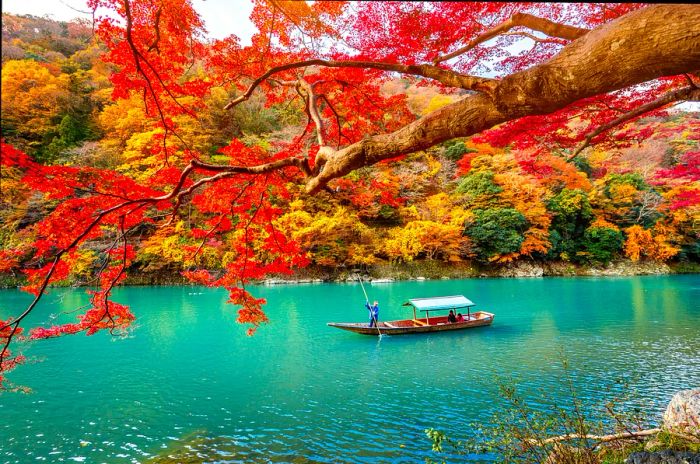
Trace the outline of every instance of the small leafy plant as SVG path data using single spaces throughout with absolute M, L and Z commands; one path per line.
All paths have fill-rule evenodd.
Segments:
M 624 395 L 617 395 L 611 391 L 609 400 L 599 408 L 586 408 L 575 387 L 568 362 L 562 353 L 563 374 L 560 381 L 565 387 L 566 397 L 557 399 L 543 391 L 538 403 L 545 406 L 536 407 L 522 396 L 513 378 L 498 380 L 499 395 L 505 403 L 493 416 L 490 424 L 477 423 L 471 425 L 472 435 L 464 440 L 454 440 L 442 431 L 430 428 L 424 431 L 432 443 L 432 450 L 437 454 L 466 456 L 470 462 L 483 462 L 567 464 L 604 464 L 623 463 L 625 458 L 630 452 L 644 449 L 643 443 L 648 437 L 659 435 L 659 429 L 644 429 L 646 422 L 643 412 L 638 408 L 630 406 L 629 398 L 633 393 L 624 382 L 615 382 L 616 391 L 628 392 Z M 432 459 L 427 459 L 427 463 L 435 463 Z M 446 462 L 447 457 L 442 457 L 442 463 Z

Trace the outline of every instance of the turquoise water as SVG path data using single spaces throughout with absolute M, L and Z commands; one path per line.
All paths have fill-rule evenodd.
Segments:
M 293 462 L 297 463 L 422 462 L 432 454 L 423 429 L 435 426 L 458 438 L 468 435 L 470 423 L 487 420 L 502 404 L 497 395 L 497 377 L 514 376 L 524 393 L 537 403 L 543 389 L 555 397 L 564 395 L 559 351 L 565 351 L 577 389 L 587 403 L 603 402 L 606 390 L 622 379 L 634 388 L 636 400 L 655 421 L 674 392 L 700 385 L 700 275 L 689 276 L 614 278 L 487 279 L 413 282 L 367 285 L 368 297 L 381 301 L 380 319 L 405 318 L 409 313 L 401 305 L 407 298 L 463 294 L 477 303 L 477 308 L 496 313 L 494 326 L 460 332 L 378 338 L 353 334 L 325 326 L 328 321 L 365 321 L 364 298 L 358 284 L 317 284 L 255 288 L 255 293 L 268 299 L 267 311 L 271 321 L 253 337 L 245 337 L 245 327 L 236 324 L 224 290 L 195 287 L 131 287 L 116 290 L 114 300 L 131 305 L 139 319 L 127 339 L 102 333 L 89 337 L 81 335 L 34 342 L 23 351 L 37 361 L 11 373 L 12 382 L 32 387 L 33 394 L 0 394 L 0 462 L 144 462 L 156 456 L 175 455 L 173 462 Z M 31 317 L 32 324 L 58 312 L 72 310 L 87 302 L 81 290 L 53 290 Z M 7 317 L 9 309 L 28 301 L 29 297 L 15 290 L 1 290 L 0 318 Z

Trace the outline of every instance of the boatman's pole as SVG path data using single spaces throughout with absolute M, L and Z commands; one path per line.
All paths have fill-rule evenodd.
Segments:
M 361 277 L 360 277 L 358 273 L 358 279 L 361 285 L 362 290 L 366 299 L 367 303 L 369 303 L 368 295 L 367 294 L 363 285 Z

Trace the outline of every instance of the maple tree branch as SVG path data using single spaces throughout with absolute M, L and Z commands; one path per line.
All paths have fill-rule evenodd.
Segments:
M 625 113 L 626 111 L 620 108 L 612 106 L 607 102 L 601 102 L 601 104 L 605 106 L 608 109 L 612 111 L 614 111 L 618 113 Z
M 308 177 L 311 173 L 305 158 L 285 158 L 273 162 L 251 166 L 225 165 L 218 165 L 207 163 L 194 159 L 183 170 L 177 183 L 171 192 L 162 196 L 138 200 L 144 202 L 156 202 L 169 200 L 175 197 L 176 201 L 170 223 L 173 219 L 177 210 L 181 204 L 183 198 L 189 195 L 195 190 L 205 184 L 215 182 L 225 178 L 231 177 L 236 174 L 252 174 L 257 175 L 264 174 L 287 167 L 297 167 Z M 219 173 L 212 176 L 200 179 L 184 190 L 183 187 L 190 174 L 196 168 Z
M 356 169 L 401 155 L 425 149 L 447 140 L 474 135 L 504 122 L 520 119 L 525 116 L 550 114 L 582 99 L 615 91 L 666 76 L 674 76 L 700 69 L 700 31 L 695 26 L 700 23 L 700 5 L 666 5 L 658 4 L 639 9 L 600 26 L 568 44 L 557 54 L 546 62 L 512 74 L 496 82 L 490 95 L 479 93 L 464 98 L 426 115 L 394 132 L 368 137 L 338 150 L 326 146 L 320 149 L 316 159 L 315 175 L 306 181 L 306 192 L 313 193 L 325 187 L 327 183 Z M 639 42 L 654 40 L 654 47 L 640 47 Z
M 700 100 L 700 89 L 694 86 L 686 87 L 669 92 L 655 100 L 632 110 L 597 128 L 585 136 L 584 142 L 577 147 L 573 153 L 566 160 L 570 161 L 577 157 L 581 152 L 591 144 L 593 138 L 623 123 L 640 116 L 646 113 L 660 108 L 674 102 L 691 100 L 694 101 Z
M 362 87 L 355 84 L 354 83 L 341 80 L 337 80 L 341 85 L 351 87 L 361 93 L 364 98 L 374 107 L 381 111 L 387 111 L 388 109 L 387 107 L 383 107 L 376 103 L 372 97 L 368 95 L 366 91 Z M 362 105 L 363 104 L 359 101 L 355 95 L 353 98 L 358 105 Z
M 0 331 L 16 324 L 17 325 L 31 312 L 38 302 L 41 296 L 44 292 L 47 286 L 48 286 L 49 280 L 54 271 L 57 264 L 61 257 L 64 253 L 66 252 L 62 250 L 54 257 L 54 261 L 45 278 L 41 286 L 37 295 L 33 301 L 30 304 L 23 312 L 20 316 L 13 320 L 0 327 Z M 2 360 L 2 356 L 0 354 L 0 361 Z M 3 352 L 4 355 L 4 349 Z
M 322 94 L 320 98 L 325 101 L 328 106 L 334 115 L 336 122 L 337 127 L 338 125 L 338 136 L 337 147 L 340 147 L 341 138 L 344 138 L 350 142 L 350 140 L 342 131 L 342 126 L 341 117 L 326 96 Z
M 31 313 L 44 294 L 57 265 L 64 254 L 77 246 L 84 237 L 88 235 L 93 228 L 97 226 L 106 215 L 118 209 L 136 203 L 149 202 L 149 198 L 144 200 L 131 200 L 101 212 L 97 216 L 84 230 L 81 234 L 76 237 L 71 243 L 62 249 L 58 250 L 54 257 L 53 262 L 43 279 L 34 299 L 19 317 L 4 325 L 0 326 L 0 330 L 3 330 L 14 325 L 15 326 L 5 346 L 0 354 L 0 372 L 2 372 L 1 367 L 11 340 L 19 326 L 20 322 Z
M 312 123 L 313 122 L 311 114 L 309 110 L 309 104 L 307 96 L 303 94 L 301 90 L 299 84 L 295 88 L 297 95 L 301 98 L 304 103 L 304 111 L 307 117 L 307 122 L 304 126 L 304 129 L 302 133 L 298 138 L 303 139 Z
M 375 69 L 425 77 L 435 80 L 448 86 L 483 92 L 487 92 L 494 87 L 496 82 L 494 79 L 465 75 L 435 66 L 426 64 L 420 65 L 407 65 L 395 63 L 375 62 L 371 61 L 335 60 L 312 59 L 278 66 L 271 68 L 253 81 L 244 94 L 230 101 L 223 109 L 227 110 L 249 99 L 256 88 L 274 74 L 288 70 L 316 66 L 339 68 L 347 67 L 352 68 Z
M 166 163 L 168 165 L 167 138 L 171 131 L 179 141 L 190 151 L 189 144 L 174 129 L 169 127 L 158 97 L 156 93 L 150 78 L 145 72 L 141 64 L 141 60 L 149 67 L 164 90 L 177 105 L 187 114 L 194 116 L 192 112 L 183 106 L 172 93 L 158 72 L 144 55 L 137 48 L 133 38 L 132 26 L 132 19 L 130 7 L 130 0 L 124 0 L 124 8 L 126 19 L 126 39 L 133 56 L 138 73 L 143 77 L 146 82 L 148 90 L 154 101 L 164 130 L 163 143 L 163 150 Z M 144 104 L 148 112 L 148 106 L 145 100 L 145 88 L 144 90 Z M 157 16 L 158 23 L 160 18 L 160 10 Z M 157 29 L 159 24 L 156 24 Z
M 0 373 L 4 372 L 3 365 L 4 362 L 9 353 L 8 349 L 10 345 L 12 340 L 17 332 L 19 328 L 19 320 L 17 321 L 13 321 L 10 323 L 3 326 L 3 330 L 12 326 L 13 326 L 11 333 L 7 337 L 7 339 L 0 354 Z
M 432 63 L 437 64 L 463 54 L 473 49 L 478 45 L 495 37 L 506 33 L 515 27 L 521 26 L 526 27 L 532 30 L 544 33 L 549 36 L 570 40 L 574 40 L 588 33 L 589 29 L 575 27 L 554 22 L 547 19 L 524 13 L 515 13 L 514 15 L 502 23 L 486 31 L 471 41 L 466 45 L 448 54 L 436 58 Z M 536 39 L 532 36 L 530 37 L 537 41 L 542 41 L 542 39 Z
M 17 318 L 8 321 L 0 326 L 0 331 L 12 328 L 7 337 L 3 336 L 2 350 L 0 352 L 0 373 L 4 372 L 9 354 L 9 347 L 20 327 L 21 322 L 31 313 L 45 293 L 58 264 L 65 254 L 79 245 L 92 230 L 100 224 L 106 216 L 133 205 L 138 205 L 130 213 L 149 204 L 153 204 L 177 198 L 175 209 L 180 205 L 183 197 L 190 194 L 197 188 L 205 184 L 238 174 L 266 174 L 287 167 L 296 166 L 309 177 L 310 170 L 305 159 L 295 158 L 287 158 L 268 163 L 252 166 L 227 166 L 204 163 L 194 159 L 185 167 L 172 191 L 163 195 L 136 199 L 128 199 L 98 212 L 79 234 L 67 245 L 57 251 L 53 257 L 53 262 L 44 276 L 33 300 Z M 124 214 L 120 218 L 120 235 L 110 249 L 111 251 L 119 239 L 123 239 L 123 260 L 118 273 L 110 281 L 99 297 L 104 305 L 104 313 L 102 318 L 107 317 L 111 323 L 110 334 L 115 329 L 116 322 L 109 309 L 108 295 L 114 287 L 126 269 L 126 233 L 124 229 Z M 198 180 L 188 187 L 184 188 L 186 181 L 198 169 L 219 172 L 215 175 Z M 250 224 L 257 213 L 256 209 L 249 223 Z M 264 198 L 264 191 L 260 201 L 259 208 Z M 93 325 L 101 322 L 96 320 Z
M 285 167 L 296 166 L 304 172 L 309 173 L 308 167 L 303 159 L 295 158 L 290 158 L 255 166 L 235 166 L 213 165 L 193 160 L 183 170 L 179 179 L 172 191 L 164 195 L 130 200 L 122 202 L 97 213 L 91 222 L 65 247 L 57 251 L 53 258 L 53 263 L 45 275 L 34 299 L 24 311 L 16 318 L 0 326 L 1 330 L 14 326 L 10 339 L 15 333 L 21 322 L 35 307 L 44 294 L 58 263 L 64 254 L 73 249 L 108 215 L 122 209 L 135 204 L 141 205 L 152 204 L 189 194 L 195 189 L 203 184 L 213 182 L 237 173 L 260 174 L 268 173 Z M 212 171 L 219 171 L 219 174 L 199 180 L 186 189 L 183 188 L 185 181 L 196 168 Z M 8 340 L 0 354 L 0 363 L 4 360 L 11 340 Z
M 109 310 L 108 299 L 109 294 L 125 271 L 127 258 L 127 247 L 126 234 L 124 228 L 124 215 L 121 215 L 119 228 L 120 232 L 120 237 L 123 242 L 122 251 L 122 262 L 118 273 L 110 282 L 107 288 L 102 290 L 101 295 L 102 301 L 104 305 L 104 312 L 109 319 L 111 324 L 110 330 L 110 334 L 113 335 L 113 330 L 116 326 L 116 323 Z M 95 321 L 94 325 L 100 321 Z M 100 322 L 104 317 L 102 315 Z M 116 241 L 114 246 L 112 249 L 116 246 Z
M 310 116 L 316 127 L 318 144 L 322 146 L 325 145 L 324 138 L 324 125 L 318 111 L 318 98 L 313 89 L 313 85 L 310 84 L 303 79 L 298 80 L 300 86 L 306 93 L 307 108 Z
M 308 47 L 304 38 L 308 35 L 304 31 L 300 24 L 291 17 L 275 0 L 268 0 L 268 3 L 272 6 L 274 10 L 277 10 L 298 30 L 302 38 L 302 42 L 306 48 L 313 48 L 313 38 L 312 41 L 312 47 Z M 273 30 L 271 27 L 271 31 Z
M 98 281 L 100 277 L 109 263 L 109 256 L 107 255 L 101 264 L 96 274 L 93 278 L 86 281 L 84 285 L 89 286 L 93 284 Z M 121 235 L 115 233 L 115 237 L 113 241 L 107 249 L 111 250 L 115 248 L 118 241 L 121 239 Z M 144 206 L 143 205 L 126 213 L 127 216 L 132 213 Z M 137 226 L 133 226 L 127 230 L 130 232 Z M 78 311 L 80 308 L 77 309 L 72 311 Z M 66 312 L 67 315 L 69 312 Z
M 683 74 L 683 75 L 686 80 L 691 87 L 695 88 L 699 87 L 698 86 L 693 80 L 690 74 L 686 73 Z
M 240 274 L 239 280 L 241 284 L 241 288 L 245 289 L 245 279 L 246 271 L 248 263 L 248 256 L 250 245 L 249 234 L 249 230 L 250 226 L 257 215 L 264 201 L 265 197 L 265 190 L 263 189 L 260 193 L 260 198 L 258 204 L 251 215 L 247 223 L 244 227 L 244 235 L 245 253 L 244 257 L 245 257 L 242 269 Z
M 294 166 L 303 170 L 303 164 L 305 160 L 300 158 L 284 158 L 273 162 L 250 166 L 224 165 L 219 165 L 207 163 L 197 160 L 193 160 L 190 162 L 190 166 L 209 171 L 246 174 L 263 174 L 278 170 L 282 168 Z
M 125 0 L 124 4 L 126 20 L 126 39 L 129 46 L 135 59 L 135 65 L 138 72 L 143 76 L 146 81 L 149 92 L 154 99 L 160 118 L 164 125 L 165 130 L 167 131 L 167 126 L 165 123 L 166 119 L 158 102 L 158 99 L 149 77 L 144 72 L 141 65 L 141 59 L 145 60 L 145 59 L 136 46 L 133 39 L 132 27 L 132 20 L 130 6 L 130 0 Z
M 502 34 L 504 36 L 518 36 L 527 38 L 537 43 L 548 43 L 561 44 L 561 42 L 555 39 L 549 38 L 542 38 L 538 37 L 533 34 L 523 31 L 513 31 Z
M 195 250 L 190 259 L 196 263 L 197 257 L 205 244 L 207 240 L 217 229 L 221 224 L 225 218 L 225 214 L 221 214 L 218 221 L 205 235 L 202 239 L 197 249 Z
M 54 256 L 53 263 L 45 275 L 34 299 L 18 318 L 0 327 L 0 331 L 15 324 L 17 325 L 31 312 L 44 294 L 58 263 L 64 254 L 77 246 L 96 226 L 100 224 L 103 218 L 109 214 L 120 209 L 133 204 L 144 203 L 154 203 L 160 201 L 161 197 L 154 197 L 135 200 L 129 200 L 102 211 L 98 214 L 72 242 L 63 248 L 58 250 Z M 170 197 L 174 194 L 171 191 Z
M 9 352 L 9 347 L 13 338 L 17 332 L 21 322 L 35 307 L 45 292 L 47 286 L 51 277 L 62 255 L 66 251 L 62 251 L 55 257 L 50 269 L 45 277 L 39 290 L 34 299 L 20 316 L 0 327 L 0 331 L 4 330 L 10 327 L 14 326 L 1 352 L 0 353 L 0 374 L 4 371 L 3 365 Z
M 519 36 L 538 42 L 545 40 L 538 37 L 533 34 L 523 31 L 510 31 L 501 34 L 499 35 L 506 36 Z
M 149 45 L 148 50 L 149 52 L 155 49 L 160 54 L 159 44 L 160 40 L 160 20 L 162 12 L 162 4 L 156 12 L 155 19 L 155 23 L 154 28 L 156 32 L 156 36 L 153 42 Z
M 180 206 L 183 198 L 189 195 L 195 190 L 203 185 L 221 180 L 239 174 L 253 174 L 258 175 L 267 173 L 287 167 L 296 167 L 306 174 L 307 176 L 311 174 L 305 159 L 299 158 L 285 158 L 273 162 L 252 166 L 222 165 L 209 164 L 195 159 L 192 160 L 182 172 L 177 184 L 171 192 L 162 196 L 138 200 L 146 202 L 156 202 L 168 200 L 175 198 L 176 202 L 169 224 L 174 218 L 177 210 Z M 203 170 L 218 172 L 218 174 L 198 180 L 184 190 L 183 188 L 184 184 L 190 174 L 195 168 L 199 168 Z

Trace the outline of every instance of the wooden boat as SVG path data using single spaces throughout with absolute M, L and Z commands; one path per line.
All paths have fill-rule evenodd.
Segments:
M 413 307 L 413 319 L 386 321 L 379 321 L 378 327 L 369 327 L 367 323 L 340 323 L 330 322 L 326 325 L 365 335 L 398 335 L 414 333 L 440 332 L 444 331 L 459 330 L 481 326 L 489 325 L 493 322 L 494 314 L 483 311 L 471 312 L 471 308 L 476 305 L 471 301 L 462 295 L 411 299 L 402 305 Z M 462 322 L 451 323 L 447 321 L 448 315 L 431 315 L 430 312 L 454 310 L 455 314 L 460 310 L 466 308 L 467 312 Z M 417 317 L 417 310 L 425 313 L 422 317 Z

